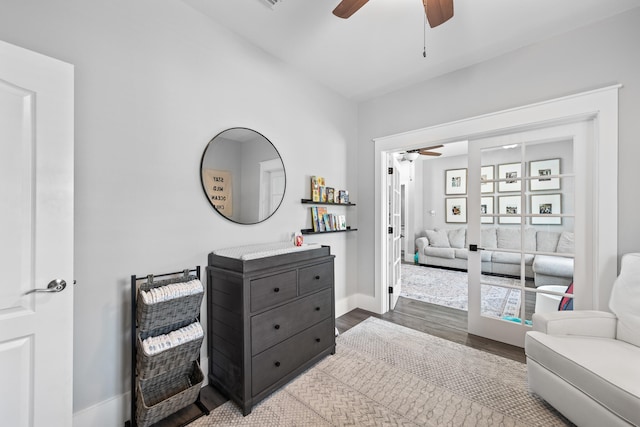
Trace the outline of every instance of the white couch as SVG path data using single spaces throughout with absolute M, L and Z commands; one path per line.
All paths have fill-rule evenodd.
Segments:
M 534 313 L 533 318 L 533 330 L 527 333 L 525 341 L 529 385 L 530 390 L 544 399 L 578 426 L 617 426 L 640 425 L 640 253 L 623 255 L 621 272 L 613 287 L 608 308 L 613 312 L 591 311 L 564 311 L 549 313 Z
M 525 259 L 525 277 L 534 278 L 535 286 L 554 285 L 567 286 L 573 281 L 573 258 L 561 255 L 574 253 L 574 235 L 570 232 L 558 232 L 538 231 L 534 228 L 526 227 L 524 233 L 524 250 L 530 252 L 543 252 L 550 255 L 528 253 L 524 255 Z M 423 265 L 461 269 L 466 271 L 468 254 L 465 228 L 425 230 L 416 241 L 418 263 Z M 481 262 L 482 272 L 487 273 L 520 276 L 520 254 L 502 251 L 499 249 L 519 250 L 522 242 L 520 227 L 486 227 L 481 230 Z

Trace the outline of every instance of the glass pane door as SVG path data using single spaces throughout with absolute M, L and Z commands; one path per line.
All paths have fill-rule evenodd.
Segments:
M 571 124 L 473 141 L 469 145 L 469 226 L 468 230 L 469 256 L 469 332 L 522 347 L 524 335 L 531 327 L 533 313 L 571 307 L 573 295 L 569 286 L 573 283 L 575 250 L 573 246 L 576 214 L 574 207 L 575 182 L 574 163 L 576 159 L 576 134 Z

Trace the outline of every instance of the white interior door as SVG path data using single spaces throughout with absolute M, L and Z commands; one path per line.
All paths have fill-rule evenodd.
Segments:
M 283 199 L 286 183 L 285 175 L 282 163 L 280 159 L 271 160 L 260 162 L 260 193 L 259 198 L 260 202 L 259 211 L 259 220 L 261 221 L 267 218 L 275 212 Z
M 400 295 L 401 289 L 401 250 L 402 246 L 401 231 L 401 194 L 399 170 L 399 165 L 397 160 L 394 156 L 389 155 L 388 185 L 389 207 L 388 212 L 389 216 L 388 221 L 389 240 L 387 245 L 388 251 L 388 264 L 389 304 L 390 311 L 394 309 Z
M 0 424 L 13 427 L 40 426 L 72 426 L 73 244 L 73 66 L 0 41 L 0 205 L 0 269 L 3 277 L 0 292 Z M 47 287 L 52 282 L 49 292 L 29 292 Z M 60 281 L 66 281 L 65 289 Z
M 576 307 L 592 308 L 593 278 L 586 273 L 587 253 L 581 250 L 581 242 L 588 242 L 589 219 L 586 213 L 594 211 L 593 202 L 587 196 L 594 183 L 593 177 L 586 173 L 590 161 L 588 155 L 593 149 L 587 121 L 469 141 L 469 218 L 467 242 L 469 246 L 469 307 L 468 332 L 522 347 L 525 333 L 531 328 L 532 313 L 542 310 L 541 298 L 555 300 L 555 311 L 562 296 L 575 297 Z M 545 277 L 540 276 L 542 264 L 533 264 L 537 257 L 552 257 L 556 264 L 563 263 L 573 269 L 568 279 L 549 274 Z M 560 249 L 562 232 L 575 239 L 575 247 L 570 250 Z M 577 283 L 574 294 L 565 293 L 571 281 Z

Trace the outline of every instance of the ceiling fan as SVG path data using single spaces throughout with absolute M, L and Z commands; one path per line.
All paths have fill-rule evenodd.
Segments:
M 404 155 L 404 159 L 411 162 L 418 158 L 420 155 L 431 156 L 437 157 L 442 155 L 442 153 L 438 152 L 432 150 L 438 149 L 443 147 L 443 145 L 435 145 L 437 146 L 432 146 L 415 149 L 405 151 Z
M 453 17 L 453 0 L 422 0 L 429 25 L 433 28 L 445 22 Z M 348 18 L 368 2 L 368 0 L 342 0 L 333 11 L 333 14 L 341 18 L 346 19 Z

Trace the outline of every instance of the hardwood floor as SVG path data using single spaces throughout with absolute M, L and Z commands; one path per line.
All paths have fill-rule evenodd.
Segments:
M 341 334 L 370 317 L 376 317 L 400 325 L 445 339 L 521 362 L 526 361 L 523 349 L 476 336 L 467 333 L 467 312 L 427 303 L 402 297 L 400 297 L 395 310 L 382 315 L 377 314 L 360 309 L 356 309 L 336 319 L 336 326 Z M 199 412 L 195 405 L 190 406 L 154 425 L 156 427 L 165 427 L 183 425 Z M 225 403 L 227 399 L 214 388 L 210 386 L 202 388 L 201 397 L 202 402 L 211 410 Z
M 509 345 L 467 333 L 467 312 L 411 299 L 400 297 L 395 310 L 381 315 L 358 309 L 352 311 L 336 319 L 336 325 L 341 333 L 356 325 L 370 316 L 375 317 L 464 345 L 492 353 L 507 358 L 525 363 L 525 354 L 522 348 Z

